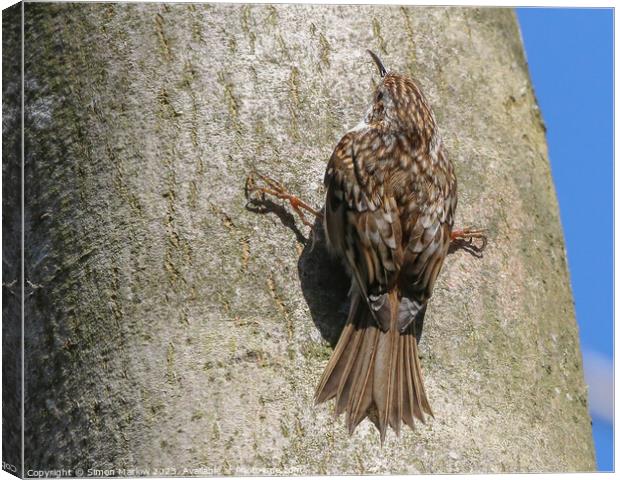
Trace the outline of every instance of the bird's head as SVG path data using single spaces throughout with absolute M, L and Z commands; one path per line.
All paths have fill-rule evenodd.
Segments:
M 373 51 L 367 50 L 377 67 L 381 78 L 373 93 L 372 104 L 365 119 L 367 123 L 388 131 L 409 133 L 427 137 L 428 140 L 435 134 L 436 126 L 433 113 L 420 88 L 411 78 L 386 69 L 383 63 Z

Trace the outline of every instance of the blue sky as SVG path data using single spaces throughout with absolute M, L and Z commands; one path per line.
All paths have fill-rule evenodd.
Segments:
M 591 410 L 598 469 L 608 471 L 613 469 L 612 385 L 613 327 L 613 9 L 570 9 L 518 8 L 517 12 L 535 92 L 545 120 L 552 172 L 558 196 L 567 252 L 587 381 L 589 385 Z

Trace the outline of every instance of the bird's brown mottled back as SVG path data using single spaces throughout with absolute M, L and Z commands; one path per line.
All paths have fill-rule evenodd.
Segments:
M 368 415 L 377 423 L 383 441 L 388 423 L 399 433 L 401 420 L 413 427 L 413 416 L 424 421 L 424 412 L 432 414 L 424 389 L 417 351 L 426 305 L 448 250 L 457 201 L 456 180 L 453 167 L 445 152 L 433 113 L 418 85 L 410 78 L 386 71 L 378 58 L 371 52 L 383 78 L 375 90 L 372 101 L 363 122 L 344 136 L 334 150 L 325 174 L 326 198 L 324 225 L 329 245 L 336 255 L 342 257 L 352 276 L 352 299 L 348 322 L 317 389 L 317 402 L 336 397 L 336 413 L 346 412 L 350 431 Z

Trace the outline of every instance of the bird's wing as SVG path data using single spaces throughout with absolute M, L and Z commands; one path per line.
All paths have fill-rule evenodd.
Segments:
M 403 261 L 398 281 L 399 288 L 403 297 L 400 304 L 399 319 L 399 328 L 403 331 L 414 320 L 421 323 L 415 329 L 420 335 L 426 302 L 432 294 L 434 284 L 448 251 L 456 201 L 456 179 L 452 171 L 438 172 L 434 179 L 427 181 L 417 181 L 417 186 L 411 192 L 401 209 L 403 228 L 407 235 Z
M 325 177 L 326 194 L 325 225 L 329 243 L 345 258 L 360 291 L 368 303 L 375 318 L 383 330 L 388 330 L 390 323 L 390 308 L 386 293 L 395 285 L 403 259 L 402 233 L 398 209 L 393 195 L 385 188 L 386 184 L 379 173 L 372 170 L 378 168 L 383 151 L 382 136 L 371 128 L 361 132 L 351 132 L 345 135 L 336 147 L 329 162 Z

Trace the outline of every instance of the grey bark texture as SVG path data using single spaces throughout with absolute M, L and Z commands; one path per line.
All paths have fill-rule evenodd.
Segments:
M 3 231 L 2 242 L 2 424 L 2 451 L 3 469 L 12 473 L 21 473 L 22 431 L 22 316 L 21 311 L 22 261 L 22 167 L 21 142 L 22 100 L 21 96 L 22 54 L 21 28 L 22 5 L 18 4 L 2 11 L 2 149 L 3 156 L 2 167 L 2 227 Z
M 558 207 L 548 162 L 544 128 L 532 89 L 515 14 L 507 9 L 373 7 L 369 6 L 138 4 L 27 4 L 25 12 L 26 190 L 26 468 L 138 468 L 153 474 L 295 474 L 544 471 L 586 471 L 595 469 L 591 429 Z M 396 438 L 391 431 L 382 449 L 376 429 L 367 421 L 349 438 L 341 419 L 332 419 L 332 405 L 313 406 L 313 392 L 344 322 L 348 281 L 339 264 L 326 255 L 320 236 L 313 249 L 306 228 L 277 202 L 246 207 L 244 179 L 255 168 L 278 179 L 309 202 L 322 207 L 322 179 L 327 160 L 340 136 L 362 118 L 377 74 L 364 49 L 376 50 L 389 68 L 417 77 L 431 102 L 459 179 L 458 224 L 488 227 L 489 244 L 482 259 L 460 249 L 447 258 L 428 311 L 421 347 L 427 390 L 436 418 Z

